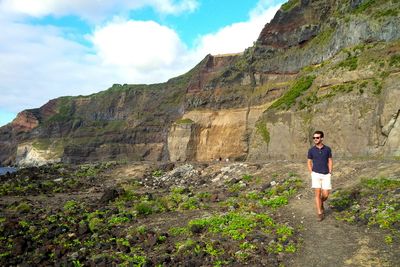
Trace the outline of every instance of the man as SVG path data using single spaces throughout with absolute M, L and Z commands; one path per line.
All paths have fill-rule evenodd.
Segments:
M 332 155 L 331 149 L 327 146 L 323 144 L 324 133 L 321 131 L 315 131 L 313 135 L 314 146 L 309 149 L 308 154 L 308 160 L 307 162 L 308 168 L 311 174 L 312 183 L 312 187 L 315 191 L 315 201 L 318 218 L 318 221 L 322 221 L 324 218 L 324 201 L 326 201 L 329 195 L 329 191 L 331 188 L 331 175 L 333 166 Z

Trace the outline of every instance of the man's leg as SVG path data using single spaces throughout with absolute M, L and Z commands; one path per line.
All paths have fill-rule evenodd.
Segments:
M 322 189 L 322 193 L 321 198 L 322 202 L 326 201 L 328 198 L 330 191 L 326 189 Z
M 315 200 L 317 212 L 317 214 L 322 214 L 322 210 L 321 208 L 322 204 L 321 195 L 321 189 L 319 188 L 315 188 Z
M 324 205 L 323 207 L 324 202 L 328 199 L 329 194 L 329 190 L 323 189 L 322 188 L 321 197 L 321 208 L 323 212 L 324 209 Z

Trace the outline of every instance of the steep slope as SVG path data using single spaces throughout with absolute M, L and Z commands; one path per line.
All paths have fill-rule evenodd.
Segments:
M 77 162 L 116 159 L 139 160 L 208 160 L 220 158 L 259 160 L 270 158 L 298 158 L 304 156 L 304 152 L 310 144 L 309 135 L 317 128 L 327 132 L 327 142 L 335 147 L 336 156 L 355 157 L 370 156 L 391 157 L 400 155 L 399 85 L 400 59 L 400 17 L 400 1 L 396 0 L 324 0 L 291 0 L 282 6 L 270 23 L 265 26 L 254 46 L 247 49 L 242 54 L 222 56 L 208 56 L 188 73 L 162 84 L 146 85 L 115 85 L 107 91 L 89 96 L 67 97 L 52 100 L 41 108 L 21 112 L 11 124 L 0 129 L 0 163 L 5 164 L 40 164 L 51 161 Z

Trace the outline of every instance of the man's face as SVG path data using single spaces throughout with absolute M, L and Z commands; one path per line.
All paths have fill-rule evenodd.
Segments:
M 314 134 L 313 137 L 314 144 L 318 145 L 319 144 L 322 142 L 323 138 L 321 138 L 320 134 Z

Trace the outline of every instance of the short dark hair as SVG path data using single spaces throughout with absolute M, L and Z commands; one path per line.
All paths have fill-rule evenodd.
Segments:
M 319 134 L 322 139 L 324 137 L 324 133 L 322 131 L 316 130 L 318 131 L 315 131 L 313 135 L 315 134 Z

